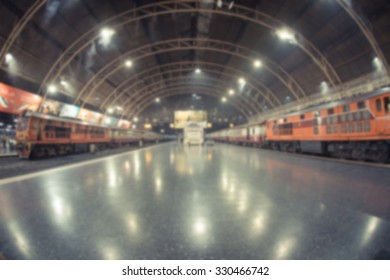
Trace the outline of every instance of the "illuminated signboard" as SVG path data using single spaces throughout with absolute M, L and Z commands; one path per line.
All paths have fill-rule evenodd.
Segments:
M 176 129 L 180 129 L 184 128 L 187 123 L 192 122 L 207 123 L 207 112 L 205 111 L 198 111 L 188 110 L 186 111 L 175 111 L 174 114 L 174 125 Z

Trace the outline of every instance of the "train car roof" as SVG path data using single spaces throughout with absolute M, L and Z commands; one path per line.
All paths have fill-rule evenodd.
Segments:
M 362 94 L 339 100 L 330 102 L 322 103 L 318 105 L 311 106 L 298 111 L 294 111 L 279 117 L 270 118 L 269 120 L 274 120 L 282 118 L 306 113 L 315 111 L 319 111 L 324 109 L 331 108 L 346 104 L 353 102 L 356 102 L 365 100 L 383 94 L 387 92 L 390 92 L 390 86 L 385 86 L 387 87 L 378 88 L 371 92 Z

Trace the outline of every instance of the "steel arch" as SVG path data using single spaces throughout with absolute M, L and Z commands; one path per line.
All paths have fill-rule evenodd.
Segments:
M 135 75 L 130 78 L 125 80 L 120 84 L 110 93 L 107 96 L 98 109 L 102 109 L 110 100 L 110 102 L 106 107 L 110 107 L 114 104 L 131 88 L 125 87 L 128 83 L 132 83 L 132 87 L 137 80 L 142 80 L 142 76 L 149 77 L 155 73 L 157 74 L 161 74 L 162 69 L 175 69 L 192 70 L 200 66 L 202 70 L 205 67 L 209 67 L 212 69 L 225 68 L 223 69 L 227 70 L 232 73 L 236 73 L 237 76 L 243 77 L 247 80 L 252 84 L 252 88 L 259 88 L 261 92 L 265 92 L 263 96 L 265 101 L 267 101 L 270 107 L 275 108 L 276 106 L 275 104 L 281 105 L 282 103 L 278 97 L 268 88 L 259 81 L 253 78 L 246 73 L 239 70 L 235 68 L 221 64 L 202 61 L 195 62 L 193 61 L 180 61 L 161 65 L 147 69 Z

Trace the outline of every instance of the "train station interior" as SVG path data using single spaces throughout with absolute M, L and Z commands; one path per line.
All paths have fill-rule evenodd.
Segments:
M 390 260 L 390 2 L 385 0 L 70 0 L 0 0 L 0 260 Z

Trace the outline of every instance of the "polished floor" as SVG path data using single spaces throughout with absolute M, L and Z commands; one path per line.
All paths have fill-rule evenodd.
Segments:
M 23 178 L 0 180 L 0 251 L 6 259 L 373 259 L 390 253 L 390 169 L 343 163 L 255 149 L 218 144 L 213 147 L 183 147 L 175 143 L 167 143 L 86 164 L 81 164 Z

